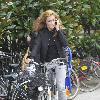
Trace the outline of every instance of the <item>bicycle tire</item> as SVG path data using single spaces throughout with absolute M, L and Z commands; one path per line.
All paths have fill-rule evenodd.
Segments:
M 70 100 L 75 98 L 78 94 L 80 85 L 78 77 L 75 71 L 72 69 L 71 76 L 72 89 L 71 93 L 68 97 L 67 95 L 67 100 Z M 67 73 L 68 73 L 68 72 L 67 71 Z

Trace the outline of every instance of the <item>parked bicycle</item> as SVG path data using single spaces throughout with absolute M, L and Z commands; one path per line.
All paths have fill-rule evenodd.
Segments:
M 100 70 L 100 67 L 99 62 L 97 62 L 92 59 L 90 58 L 92 57 L 88 57 L 83 59 L 78 59 L 76 63 L 77 63 L 77 66 L 74 66 L 74 70 L 75 70 L 78 76 L 80 83 L 80 90 L 82 91 L 89 92 L 87 91 L 92 91 L 96 89 L 100 86 L 100 81 L 99 77 L 100 73 L 99 74 Z
M 16 58 L 15 55 L 13 56 L 10 54 L 8 56 L 8 53 L 2 52 L 0 54 L 0 65 L 1 63 L 0 68 L 0 73 L 1 71 L 0 76 L 0 100 L 4 99 L 4 100 L 8 99 L 6 100 L 11 100 L 11 95 L 15 86 L 17 82 L 17 79 L 16 79 L 18 75 L 18 73 L 20 69 L 19 65 L 20 67 L 20 62 L 18 63 L 11 64 L 13 63 L 11 63 L 14 56 L 14 58 Z

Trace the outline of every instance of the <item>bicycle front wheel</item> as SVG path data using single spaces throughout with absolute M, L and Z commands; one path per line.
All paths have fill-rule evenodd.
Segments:
M 75 71 L 72 69 L 71 74 L 71 91 L 69 96 L 67 96 L 67 98 L 68 100 L 73 99 L 78 95 L 79 87 L 80 86 L 78 77 Z M 67 73 L 68 75 L 68 72 Z

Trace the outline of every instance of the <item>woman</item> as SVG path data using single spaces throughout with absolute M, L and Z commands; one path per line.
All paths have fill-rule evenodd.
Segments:
M 33 24 L 35 32 L 38 33 L 36 40 L 34 42 L 32 47 L 33 47 L 31 55 L 31 58 L 35 58 L 33 59 L 37 62 L 41 62 L 43 63 L 45 62 L 49 62 L 53 59 L 61 57 L 65 57 L 64 51 L 64 47 L 65 48 L 67 47 L 67 43 L 66 39 L 64 35 L 65 34 L 63 30 L 64 27 L 63 26 L 59 17 L 55 12 L 51 10 L 48 10 L 44 12 L 39 16 L 41 17 L 38 17 L 34 24 Z
M 50 10 L 46 10 L 48 11 L 43 12 L 36 20 L 33 25 L 34 26 L 34 30 L 37 34 L 38 33 L 36 38 L 34 42 L 34 43 L 31 44 L 32 48 L 31 57 L 33 59 L 37 62 L 39 63 L 42 62 L 42 63 L 49 62 L 54 59 L 62 57 L 64 57 L 62 58 L 66 57 L 64 49 L 65 51 L 67 47 L 67 43 L 65 35 L 64 36 L 65 32 L 63 30 L 64 28 L 60 19 L 59 15 L 57 15 L 54 11 Z M 61 97 L 62 93 L 64 96 L 63 91 L 59 96 L 59 100 L 66 100 L 66 97 Z M 27 60 L 30 62 L 30 59 Z

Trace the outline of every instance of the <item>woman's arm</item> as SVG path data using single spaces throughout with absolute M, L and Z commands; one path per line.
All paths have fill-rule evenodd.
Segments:
M 57 32 L 60 40 L 63 47 L 67 47 L 68 45 L 67 40 L 65 36 L 65 32 L 62 30 L 58 30 Z

